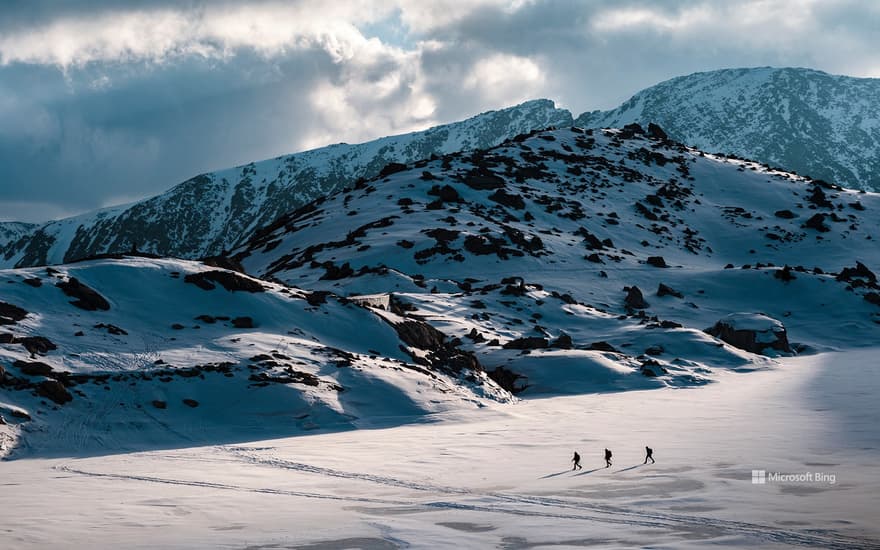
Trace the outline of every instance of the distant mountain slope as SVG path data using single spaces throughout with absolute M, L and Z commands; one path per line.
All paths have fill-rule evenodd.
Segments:
M 23 267 L 68 262 L 102 253 L 130 251 L 134 245 L 140 251 L 166 256 L 194 258 L 217 254 L 237 243 L 253 229 L 269 223 L 282 214 L 352 183 L 362 177 L 373 177 L 390 162 L 408 162 L 456 151 L 491 147 L 515 135 L 542 128 L 572 125 L 572 116 L 568 111 L 556 108 L 550 100 L 534 100 L 509 108 L 485 113 L 460 122 L 439 126 L 425 131 L 383 138 L 358 145 L 339 144 L 198 176 L 180 184 L 161 195 L 125 206 L 116 207 L 44 224 L 5 246 L 0 234 L 0 267 Z
M 880 79 L 837 76 L 814 70 L 794 68 L 753 68 L 720 70 L 678 77 L 643 90 L 614 110 L 583 113 L 576 120 L 577 125 L 590 128 L 621 127 L 632 122 L 659 124 L 672 138 L 705 151 L 733 154 L 855 189 L 880 191 Z
M 0 250 L 1 250 L 10 243 L 14 242 L 22 237 L 31 233 L 37 229 L 39 225 L 19 222 L 0 222 Z

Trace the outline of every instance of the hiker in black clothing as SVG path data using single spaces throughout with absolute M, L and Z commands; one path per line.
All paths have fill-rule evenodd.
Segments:
M 646 457 L 644 463 L 644 464 L 648 464 L 647 463 L 650 458 L 652 464 L 656 463 L 653 457 L 653 451 L 654 450 L 647 446 L 645 447 L 646 451 Z
M 575 451 L 574 454 L 572 461 L 573 461 L 573 470 L 578 469 L 582 469 L 580 462 L 581 457 L 577 451 Z
M 605 451 L 605 455 L 604 455 L 606 463 L 606 468 L 610 467 L 612 464 L 611 460 L 612 456 L 612 452 L 610 450 L 606 448 Z

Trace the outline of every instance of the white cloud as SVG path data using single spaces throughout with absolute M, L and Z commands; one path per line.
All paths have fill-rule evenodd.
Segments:
M 546 79 L 545 75 L 538 63 L 526 57 L 503 54 L 494 54 L 477 61 L 463 82 L 464 87 L 500 106 L 521 102 L 534 97 L 540 93 Z

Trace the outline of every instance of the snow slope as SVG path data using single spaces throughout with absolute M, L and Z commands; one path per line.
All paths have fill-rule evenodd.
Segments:
M 849 188 L 880 191 L 880 79 L 839 76 L 809 69 L 764 67 L 745 69 L 726 69 L 678 77 L 643 90 L 614 110 L 586 112 L 577 118 L 576 124 L 589 128 L 620 127 L 632 122 L 660 124 L 674 139 L 706 151 L 728 153 L 763 162 L 815 178 L 821 178 Z
M 462 340 L 486 368 L 503 367 L 515 374 L 514 387 L 528 386 L 522 395 L 611 390 L 632 386 L 631 375 L 641 372 L 644 384 L 683 386 L 706 383 L 717 368 L 754 369 L 769 361 L 718 341 L 702 331 L 732 313 L 762 313 L 784 324 L 795 351 L 871 346 L 880 333 L 880 295 L 873 271 L 880 265 L 878 195 L 827 186 L 749 162 L 704 154 L 631 128 L 624 130 L 586 131 L 575 129 L 540 132 L 484 152 L 458 154 L 426 162 L 312 203 L 262 231 L 232 255 L 252 274 L 307 288 L 354 294 L 389 293 L 446 333 Z
M 95 457 L 0 462 L 7 483 L 0 493 L 4 546 L 19 549 L 56 547 L 213 549 L 220 548 L 598 548 L 768 548 L 872 549 L 880 540 L 876 514 L 880 506 L 880 430 L 876 421 L 876 394 L 880 390 L 876 348 L 781 359 L 780 368 L 747 374 L 727 373 L 718 384 L 696 390 L 671 389 L 541 399 L 444 416 L 444 422 L 330 434 L 315 434 L 252 443 Z M 752 471 L 835 475 L 835 481 L 752 484 Z M 583 470 L 572 472 L 569 460 L 575 448 L 583 455 Z M 614 467 L 605 470 L 601 456 L 604 446 L 614 450 Z M 657 464 L 643 466 L 644 444 L 654 447 Z
M 512 136 L 540 128 L 571 125 L 572 117 L 568 111 L 556 108 L 550 100 L 533 100 L 514 107 L 484 113 L 466 120 L 408 134 L 388 137 L 357 145 L 339 144 L 197 176 L 178 185 L 163 194 L 131 204 L 109 208 L 36 226 L 15 240 L 0 229 L 0 267 L 24 267 L 69 262 L 104 253 L 129 252 L 134 246 L 141 252 L 193 259 L 218 254 L 236 244 L 256 228 L 269 223 L 282 214 L 315 199 L 350 185 L 360 177 L 373 177 L 390 162 L 410 162 L 439 154 L 490 147 Z
M 411 422 L 440 412 L 464 410 L 522 398 L 703 386 L 728 374 L 771 368 L 779 356 L 870 346 L 877 342 L 880 299 L 876 278 L 879 195 L 849 191 L 779 172 L 754 163 L 700 153 L 631 126 L 622 130 L 586 131 L 575 128 L 522 135 L 495 148 L 402 165 L 287 214 L 217 263 L 241 268 L 262 281 L 189 261 L 134 258 L 93 260 L 50 269 L 14 269 L 0 272 L 0 333 L 0 362 L 7 372 L 0 397 L 9 424 L 2 429 L 23 454 L 99 453 L 156 446 L 177 446 L 295 434 L 312 428 L 327 431 Z M 81 311 L 57 285 L 72 287 L 72 276 L 107 298 L 107 310 Z M 714 337 L 704 331 L 722 319 L 762 319 L 759 332 L 749 323 L 731 323 L 731 334 Z M 786 344 L 766 350 L 768 325 L 776 332 L 780 322 L 788 332 Z M 59 384 L 72 393 L 70 402 L 58 403 Z M 204 277 L 226 277 L 233 293 Z M 47 337 L 55 348 L 27 337 Z
M 95 260 L 48 269 L 0 270 L 0 445 L 0 456 L 15 451 L 17 456 L 86 454 L 158 447 L 241 441 L 320 430 L 345 430 L 367 426 L 383 417 L 408 422 L 439 411 L 481 406 L 484 399 L 510 400 L 509 394 L 496 386 L 479 368 L 452 368 L 402 340 L 392 323 L 353 302 L 330 295 L 314 295 L 188 261 L 137 258 Z M 99 294 L 98 298 L 67 296 L 61 287 L 73 280 Z M 427 358 L 416 365 L 413 353 Z M 209 279 L 219 274 L 227 284 Z M 24 309 L 16 316 L 10 305 Z

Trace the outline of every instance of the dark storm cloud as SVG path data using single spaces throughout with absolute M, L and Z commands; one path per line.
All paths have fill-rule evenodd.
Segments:
M 422 2 L 418 0 L 257 2 L 211 1 L 11 0 L 0 7 L 0 219 L 40 219 L 156 194 L 194 174 L 334 142 L 354 142 L 451 121 L 534 97 L 551 97 L 575 112 L 612 107 L 640 89 L 681 74 L 732 66 L 807 66 L 841 74 L 880 76 L 877 53 L 880 6 L 872 2 L 788 0 L 693 1 L 575 0 L 504 2 L 496 0 Z

